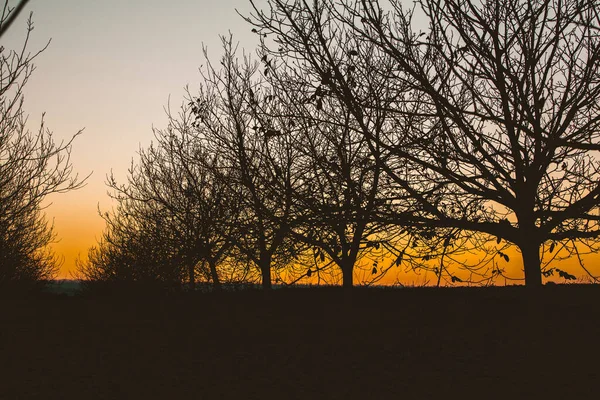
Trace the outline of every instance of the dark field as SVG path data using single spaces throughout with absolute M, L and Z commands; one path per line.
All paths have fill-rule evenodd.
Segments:
M 531 297 L 523 288 L 355 290 L 349 293 L 340 289 L 293 289 L 264 293 L 255 291 L 217 294 L 154 296 L 119 296 L 73 297 L 46 295 L 26 299 L 2 298 L 0 316 L 0 399 L 271 399 L 496 398 L 600 398 L 600 286 L 557 286 L 544 288 Z

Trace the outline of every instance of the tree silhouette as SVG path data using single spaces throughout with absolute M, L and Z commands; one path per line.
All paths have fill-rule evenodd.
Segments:
M 239 233 L 232 236 L 236 248 L 243 257 L 259 269 L 263 288 L 270 289 L 272 285 L 272 265 L 285 265 L 295 252 L 293 244 L 288 241 L 290 214 L 292 210 L 292 199 L 289 190 L 295 177 L 290 167 L 294 155 L 293 150 L 284 132 L 287 128 L 264 112 L 264 108 L 272 107 L 275 100 L 257 77 L 258 64 L 245 56 L 238 58 L 231 36 L 222 38 L 224 53 L 220 61 L 221 69 L 214 69 L 205 53 L 207 64 L 203 71 L 203 81 L 199 92 L 193 99 L 196 120 L 194 126 L 195 134 L 213 156 L 218 157 L 222 163 L 214 172 L 217 177 L 226 174 L 230 185 L 242 209 L 235 226 Z
M 527 286 L 541 285 L 540 247 L 547 242 L 553 249 L 554 243 L 571 242 L 573 251 L 578 251 L 575 241 L 597 247 L 600 164 L 594 152 L 600 148 L 598 128 L 600 120 L 598 97 L 599 85 L 600 47 L 598 1 L 543 1 L 523 2 L 514 0 L 505 2 L 424 1 L 421 6 L 430 23 L 430 30 L 424 35 L 411 32 L 411 14 L 403 11 L 398 1 L 393 3 L 397 24 L 385 26 L 381 23 L 383 14 L 372 5 L 363 1 L 365 23 L 360 31 L 363 38 L 369 37 L 384 51 L 396 60 L 412 89 L 403 98 L 409 107 L 397 106 L 399 116 L 420 115 L 421 122 L 406 124 L 406 144 L 392 145 L 389 152 L 395 156 L 409 159 L 432 181 L 437 182 L 442 201 L 434 203 L 419 193 L 419 198 L 430 211 L 429 215 L 414 221 L 484 232 L 516 244 L 522 253 Z M 468 203 L 474 205 L 468 213 L 452 214 L 451 204 Z M 411 186 L 411 181 L 392 172 L 392 176 Z M 415 96 L 423 96 L 416 109 Z
M 217 267 L 231 252 L 241 209 L 232 189 L 232 181 L 225 172 L 216 174 L 221 162 L 218 156 L 208 153 L 194 136 L 193 129 L 194 114 L 192 110 L 193 105 L 188 105 L 182 109 L 181 113 L 176 117 L 169 115 L 169 126 L 164 130 L 155 130 L 156 145 L 141 150 L 139 163 L 131 171 L 126 185 L 110 184 L 118 192 L 117 197 L 135 199 L 142 202 L 156 202 L 171 219 L 170 223 L 163 225 L 163 229 L 171 230 L 177 237 L 179 258 L 184 262 L 188 271 L 189 283 L 194 286 L 196 268 L 206 274 L 216 288 L 221 284 Z
M 32 282 L 51 279 L 55 274 L 59 266 L 57 259 L 47 247 L 54 239 L 52 228 L 48 224 L 40 210 L 23 210 L 9 218 L 0 218 L 0 275 L 0 284 L 10 282 Z
M 155 285 L 178 285 L 182 280 L 185 272 L 180 268 L 181 262 L 177 257 L 178 241 L 173 232 L 163 228 L 168 221 L 168 215 L 150 204 L 142 211 L 138 203 L 136 213 L 126 212 L 132 210 L 132 201 L 128 200 L 120 203 L 115 210 L 102 214 L 107 226 L 98 244 L 89 249 L 86 261 L 77 260 L 77 271 L 76 276 L 94 284 L 99 283 L 115 283 L 131 285 L 136 284 L 148 287 Z
M 314 85 L 305 85 L 306 81 L 310 81 L 310 76 L 304 76 L 305 70 L 279 64 L 273 65 L 270 52 L 265 51 L 262 56 L 265 78 L 269 81 L 271 89 L 270 94 L 279 107 L 263 110 L 273 118 L 278 118 L 288 128 L 280 132 L 294 148 L 294 157 L 291 164 L 291 169 L 297 178 L 290 187 L 280 187 L 282 194 L 287 190 L 293 200 L 293 210 L 289 223 L 290 237 L 311 247 L 316 268 L 307 270 L 306 275 L 323 270 L 318 266 L 332 262 L 342 270 L 342 283 L 345 288 L 353 286 L 354 270 L 358 259 L 370 251 L 372 246 L 378 246 L 386 229 L 374 219 L 379 207 L 383 204 L 384 185 L 381 181 L 381 169 L 375 161 L 363 136 L 359 133 L 361 126 L 343 104 L 327 94 L 327 86 L 319 79 L 315 79 Z M 373 125 L 377 125 L 379 115 L 370 115 L 364 119 L 373 117 Z M 377 267 L 373 266 L 373 274 L 379 273 Z
M 57 261 L 47 247 L 54 239 L 52 227 L 46 223 L 42 212 L 44 199 L 51 193 L 63 193 L 81 187 L 86 179 L 80 180 L 77 175 L 73 176 L 70 155 L 72 142 L 81 132 L 76 133 L 70 140 L 56 143 L 51 133 L 42 122 L 37 132 L 30 132 L 26 126 L 27 119 L 23 109 L 23 93 L 24 87 L 35 68 L 33 61 L 46 47 L 35 53 L 28 52 L 27 45 L 33 26 L 31 16 L 27 22 L 27 30 L 23 46 L 19 51 L 9 50 L 0 45 L 0 231 L 0 282 L 19 280 L 38 280 L 52 278 L 58 267 Z M 6 3 L 0 22 L 0 26 L 3 33 L 20 9 L 12 9 Z
M 339 4 L 327 1 L 313 4 L 271 0 L 266 12 L 256 8 L 250 21 L 257 26 L 266 43 L 293 50 L 292 65 L 302 60 L 328 87 L 327 95 L 334 96 L 360 121 L 375 109 L 388 113 L 379 130 L 361 129 L 373 155 L 397 188 L 393 205 L 384 216 L 391 223 L 416 227 L 477 232 L 515 244 L 522 252 L 527 286 L 540 286 L 542 274 L 540 251 L 553 251 L 556 244 L 576 255 L 587 249 L 597 250 L 599 201 L 598 124 L 599 21 L 597 1 L 486 1 L 479 3 L 467 0 L 420 1 L 417 8 L 427 19 L 429 29 L 417 30 L 413 18 L 416 9 L 405 9 L 397 0 L 390 1 L 388 12 L 376 0 Z M 343 48 L 351 63 L 329 48 L 333 45 L 335 49 Z M 321 33 L 315 21 L 335 28 Z

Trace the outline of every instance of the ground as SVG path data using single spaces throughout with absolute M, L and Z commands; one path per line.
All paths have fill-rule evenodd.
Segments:
M 600 388 L 600 301 L 600 286 L 554 286 L 529 293 L 523 287 L 466 289 L 366 289 L 347 291 L 338 288 L 278 290 L 268 294 L 257 291 L 209 294 L 57 296 L 49 294 L 0 300 L 0 399 L 206 399 L 318 399 L 457 398 L 595 398 Z

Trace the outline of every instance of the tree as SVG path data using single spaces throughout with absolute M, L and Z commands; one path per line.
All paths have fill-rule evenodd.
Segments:
M 106 228 L 98 244 L 89 249 L 87 260 L 77 260 L 77 276 L 91 283 L 125 284 L 130 285 L 135 284 L 143 286 L 166 285 L 170 286 L 179 285 L 182 281 L 184 274 L 180 267 L 181 263 L 177 256 L 178 243 L 177 238 L 172 231 L 164 228 L 168 222 L 168 215 L 158 208 L 151 206 L 146 207 L 142 211 L 143 203 L 138 203 L 134 214 L 127 211 L 132 211 L 132 201 L 128 199 L 119 203 L 116 209 L 111 212 L 107 212 L 102 215 L 107 224 Z
M 163 213 L 170 216 L 170 222 L 163 225 L 163 229 L 170 230 L 177 238 L 177 253 L 187 269 L 189 284 L 194 287 L 196 270 L 200 267 L 200 272 L 205 273 L 208 266 L 208 277 L 217 289 L 220 284 L 218 265 L 230 255 L 237 232 L 235 228 L 240 216 L 240 206 L 227 171 L 220 171 L 221 161 L 218 155 L 210 154 L 194 135 L 193 120 L 194 122 L 193 104 L 187 104 L 176 118 L 169 113 L 169 124 L 166 130 L 155 130 L 156 144 L 140 151 L 140 161 L 130 169 L 127 185 L 118 185 L 112 178 L 110 184 L 120 201 L 130 199 L 138 203 L 152 204 L 156 203 Z
M 280 104 L 279 108 L 269 110 L 271 117 L 285 121 L 289 129 L 281 134 L 287 135 L 295 155 L 291 168 L 299 178 L 288 189 L 293 200 L 293 210 L 288 223 L 291 237 L 313 249 L 315 269 L 309 269 L 306 274 L 319 273 L 323 268 L 318 266 L 330 260 L 342 271 L 342 283 L 344 287 L 353 287 L 356 262 L 374 247 L 379 247 L 384 231 L 382 225 L 376 222 L 375 216 L 384 201 L 382 196 L 385 192 L 381 177 L 381 169 L 375 161 L 363 136 L 359 133 L 361 126 L 343 104 L 333 97 L 324 95 L 328 89 L 319 79 L 315 85 L 305 85 L 306 80 L 310 81 L 309 72 L 304 69 L 271 63 L 271 52 L 265 51 L 262 57 L 266 74 L 272 89 L 271 94 Z M 380 115 L 370 115 L 365 118 L 373 118 L 373 126 L 378 126 Z M 370 270 L 374 274 L 378 274 L 377 261 Z
M 598 250 L 600 188 L 597 152 L 599 148 L 599 68 L 600 55 L 598 1 L 555 0 L 523 1 L 422 0 L 418 8 L 406 10 L 397 0 L 390 1 L 391 10 L 387 11 L 375 0 L 341 4 L 325 1 L 323 16 L 331 20 L 346 35 L 347 53 L 358 54 L 368 48 L 370 62 L 353 65 L 356 74 L 365 80 L 385 81 L 388 89 L 376 103 L 343 75 L 344 64 L 339 60 L 318 58 L 323 52 L 310 51 L 325 44 L 317 34 L 306 36 L 306 32 L 317 32 L 316 28 L 298 16 L 299 10 L 312 10 L 307 3 L 272 0 L 270 12 L 257 14 L 279 28 L 274 42 L 294 43 L 298 58 L 331 68 L 330 92 L 358 117 L 373 109 L 385 110 L 389 116 L 383 129 L 375 135 L 368 129 L 362 130 L 377 161 L 395 184 L 399 206 L 384 216 L 392 223 L 417 227 L 477 232 L 515 244 L 522 252 L 526 285 L 536 287 L 542 283 L 541 257 L 544 251 L 552 252 L 557 244 L 575 254 L 587 249 Z M 418 31 L 413 16 L 421 11 L 428 22 L 428 29 Z M 298 32 L 305 32 L 305 41 L 298 41 Z
M 58 261 L 47 247 L 54 237 L 51 227 L 45 220 L 40 210 L 33 209 L 15 215 L 10 218 L 0 218 L 0 284 L 10 282 L 33 282 L 51 279 L 57 271 L 59 266 Z
M 70 155 L 72 142 L 81 132 L 76 133 L 69 141 L 55 142 L 51 133 L 42 122 L 37 132 L 30 132 L 26 126 L 27 119 L 23 110 L 23 89 L 35 68 L 33 61 L 46 47 L 33 54 L 28 52 L 27 45 L 33 26 L 30 15 L 27 25 L 27 31 L 23 46 L 19 51 L 9 50 L 0 45 L 0 228 L 3 232 L 0 236 L 0 281 L 31 280 L 47 279 L 52 277 L 58 267 L 55 259 L 47 247 L 54 238 L 52 226 L 47 224 L 42 213 L 44 201 L 49 194 L 62 193 L 79 188 L 84 184 L 85 179 L 80 180 L 76 174 L 73 176 Z M 11 9 L 6 1 L 0 22 L 1 33 L 6 30 L 22 6 Z
M 600 105 L 598 97 L 600 90 L 600 19 L 597 1 L 485 1 L 480 3 L 468 0 L 430 1 L 420 3 L 431 29 L 424 34 L 411 30 L 411 12 L 405 12 L 397 1 L 392 2 L 395 23 L 385 24 L 384 20 L 392 21 L 373 3 L 361 2 L 363 23 L 357 31 L 364 39 L 368 38 L 396 61 L 410 90 L 394 108 L 402 119 L 417 114 L 420 120 L 405 125 L 405 140 L 399 144 L 386 143 L 392 157 L 408 158 L 429 180 L 437 183 L 436 193 L 444 199 L 435 203 L 422 192 L 416 194 L 428 214 L 413 218 L 414 222 L 437 226 L 453 226 L 468 230 L 483 232 L 515 244 L 522 252 L 526 285 L 536 287 L 542 283 L 541 250 L 552 251 L 557 243 L 570 244 L 573 253 L 584 249 L 575 242 L 597 249 L 599 236 L 600 166 L 596 153 L 600 148 Z M 452 204 L 472 204 L 468 212 L 452 213 Z M 408 187 L 414 187 L 409 180 L 390 169 L 391 175 Z
M 199 93 L 192 100 L 195 116 L 194 133 L 210 153 L 221 160 L 221 165 L 213 171 L 217 177 L 226 175 L 232 189 L 242 208 L 235 227 L 239 232 L 233 236 L 235 249 L 260 270 L 263 289 L 270 289 L 272 285 L 272 267 L 276 265 L 283 266 L 296 251 L 293 244 L 288 241 L 289 221 L 293 200 L 289 189 L 296 177 L 291 167 L 295 149 L 289 143 L 289 127 L 265 110 L 277 106 L 276 101 L 265 84 L 256 78 L 259 65 L 246 57 L 238 58 L 231 38 L 223 37 L 224 53 L 219 71 L 214 68 L 205 54 L 207 65 L 203 72 L 203 80 Z

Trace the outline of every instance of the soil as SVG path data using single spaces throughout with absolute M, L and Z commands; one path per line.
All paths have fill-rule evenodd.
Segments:
M 283 399 L 500 398 L 596 398 L 600 392 L 600 285 L 557 285 L 533 291 L 522 287 L 433 289 L 423 288 L 345 290 L 338 288 L 282 289 L 267 293 L 251 290 L 230 293 L 178 294 L 128 294 L 63 296 L 50 294 L 26 297 L 1 297 L 0 302 L 0 399 Z

